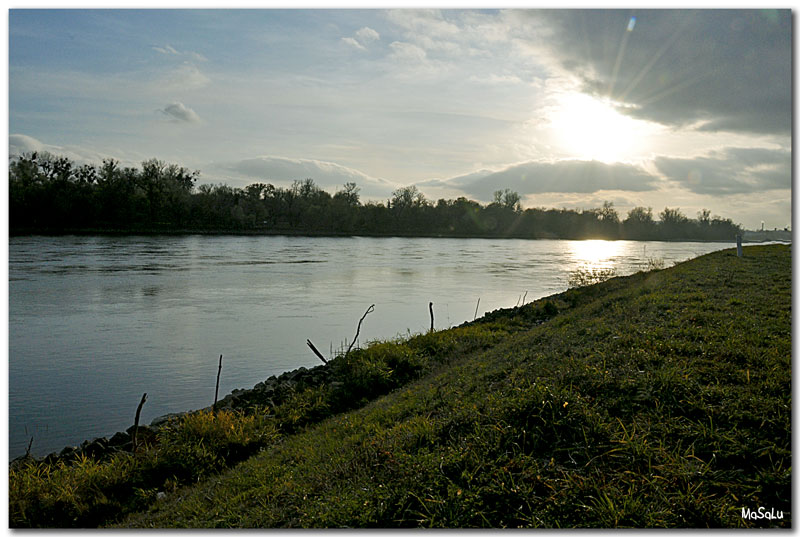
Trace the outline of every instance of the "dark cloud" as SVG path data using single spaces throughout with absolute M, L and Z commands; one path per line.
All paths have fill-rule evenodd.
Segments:
M 792 22 L 790 10 L 572 10 L 532 11 L 533 16 L 546 18 L 554 32 L 548 39 L 553 53 L 561 64 L 582 79 L 588 91 L 636 105 L 625 113 L 677 127 L 703 121 L 702 130 L 737 131 L 772 134 L 789 134 L 791 127 L 792 101 Z M 628 31 L 632 15 L 636 17 L 632 30 Z
M 199 116 L 190 108 L 186 107 L 183 103 L 176 102 L 167 106 L 160 111 L 174 120 L 185 122 L 199 122 L 200 120 Z
M 512 166 L 500 171 L 489 173 L 477 173 L 451 179 L 447 183 L 483 200 L 491 199 L 494 191 L 509 188 L 523 195 L 546 193 L 592 193 L 603 190 L 647 191 L 656 189 L 658 178 L 635 166 L 620 163 L 608 164 L 596 161 L 563 160 L 554 162 L 542 162 L 534 161 Z
M 774 150 L 758 148 L 728 148 L 723 151 L 713 152 L 704 157 L 686 158 L 659 157 L 655 159 L 655 165 L 667 178 L 678 183 L 685 188 L 697 194 L 721 195 L 750 193 L 791 188 L 791 152 L 784 150 Z

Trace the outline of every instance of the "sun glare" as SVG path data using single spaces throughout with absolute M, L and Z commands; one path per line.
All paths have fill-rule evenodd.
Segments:
M 619 254 L 620 248 L 620 243 L 615 241 L 596 240 L 571 241 L 570 246 L 574 260 L 580 265 L 595 269 L 604 268 L 608 268 L 613 265 L 611 259 Z
M 569 93 L 559 98 L 559 102 L 552 110 L 548 117 L 555 144 L 570 157 L 585 160 L 596 160 L 608 163 L 636 159 L 645 148 L 647 136 L 642 122 L 619 113 L 612 104 L 581 93 Z

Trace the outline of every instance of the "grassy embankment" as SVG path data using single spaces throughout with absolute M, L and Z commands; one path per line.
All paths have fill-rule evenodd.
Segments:
M 677 527 L 791 525 L 791 254 L 788 246 L 746 247 L 744 259 L 727 249 L 663 270 L 642 273 L 568 291 L 523 307 L 495 312 L 470 325 L 395 342 L 377 344 L 331 363 L 350 379 L 344 383 L 300 390 L 293 401 L 247 416 L 200 416 L 173 429 L 137 459 L 120 454 L 110 462 L 87 462 L 46 470 L 33 464 L 11 474 L 11 525 L 63 525 L 68 503 L 77 525 L 113 520 L 115 513 L 144 509 L 119 522 L 124 527 L 337 526 L 556 527 Z M 742 519 L 742 508 L 783 511 L 783 519 L 751 521 Z M 141 477 L 164 460 L 183 463 L 185 475 L 165 464 L 154 479 Z M 261 451 L 227 471 L 223 468 L 256 451 Z M 218 462 L 199 472 L 206 459 Z M 249 433 L 233 438 L 249 422 Z

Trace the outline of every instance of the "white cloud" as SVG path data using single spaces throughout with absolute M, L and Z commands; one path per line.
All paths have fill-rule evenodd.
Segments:
M 183 122 L 195 123 L 200 121 L 200 118 L 195 111 L 187 107 L 182 102 L 174 102 L 159 111 L 176 121 Z
M 152 46 L 151 48 L 157 52 L 164 55 L 171 56 L 184 56 L 196 61 L 205 62 L 209 60 L 206 57 L 199 53 L 192 51 L 179 51 L 170 45 L 166 45 L 162 47 L 160 46 Z
M 494 73 L 484 76 L 472 75 L 468 80 L 482 84 L 494 85 L 520 84 L 524 82 L 516 75 L 499 75 Z
M 422 10 L 408 9 L 401 10 L 392 10 L 388 12 L 387 17 L 394 23 L 405 30 L 407 36 L 411 37 L 432 36 L 437 36 L 440 38 L 457 38 L 461 29 L 458 25 L 445 19 L 441 11 L 433 9 Z
M 156 88 L 168 91 L 184 91 L 198 89 L 205 87 L 210 83 L 210 79 L 195 65 L 189 62 L 185 62 L 169 72 L 160 80 L 156 83 Z
M 19 134 L 13 134 L 9 136 L 9 156 L 15 156 L 33 152 L 46 151 L 45 146 L 38 140 L 30 136 Z
M 405 42 L 394 41 L 389 45 L 392 50 L 392 54 L 391 55 L 394 59 L 405 62 L 425 62 L 427 55 L 425 50 L 413 44 Z
M 340 40 L 347 44 L 357 49 L 361 50 L 365 50 L 365 47 L 362 45 L 355 39 L 351 37 L 344 37 Z
M 233 162 L 212 164 L 208 168 L 212 174 L 235 172 L 247 179 L 248 183 L 256 181 L 281 185 L 290 185 L 294 180 L 313 179 L 317 185 L 327 190 L 335 189 L 348 182 L 355 182 L 361 189 L 362 195 L 366 198 L 384 199 L 400 185 L 378 178 L 372 177 L 358 170 L 327 161 L 308 159 L 298 159 L 275 156 L 262 156 Z
M 109 154 L 85 147 L 70 145 L 63 146 L 48 144 L 28 135 L 22 134 L 11 134 L 9 137 L 9 157 L 14 157 L 35 152 L 46 152 L 56 156 L 63 156 L 73 161 L 78 164 L 99 164 L 105 159 L 114 159 L 126 166 L 135 166 L 137 162 L 136 159 L 132 159 L 128 156 L 124 157 Z
M 380 34 L 372 28 L 367 27 L 363 27 L 354 33 L 354 37 L 344 37 L 340 40 L 348 45 L 360 50 L 366 50 L 368 44 L 369 44 L 380 39 Z
M 165 45 L 167 46 L 161 47 L 153 46 L 152 49 L 162 54 L 171 55 L 179 55 L 178 51 L 169 45 Z
M 367 43 L 372 41 L 376 41 L 380 39 L 380 34 L 372 28 L 367 27 L 363 27 L 354 34 L 359 41 L 363 43 Z

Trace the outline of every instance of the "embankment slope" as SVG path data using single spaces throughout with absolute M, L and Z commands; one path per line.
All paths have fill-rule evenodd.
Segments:
M 791 526 L 791 248 L 779 245 L 746 247 L 743 259 L 730 250 L 713 253 L 664 270 L 638 274 L 564 292 L 547 300 L 558 310 L 547 322 L 529 322 L 521 309 L 498 311 L 477 322 L 508 323 L 510 334 L 495 345 L 458 356 L 433 369 L 429 374 L 355 411 L 337 415 L 288 436 L 230 470 L 160 499 L 146 512 L 134 514 L 119 525 L 126 527 L 733 527 L 770 525 Z M 761 507 L 784 518 L 750 520 L 742 517 L 743 510 Z

